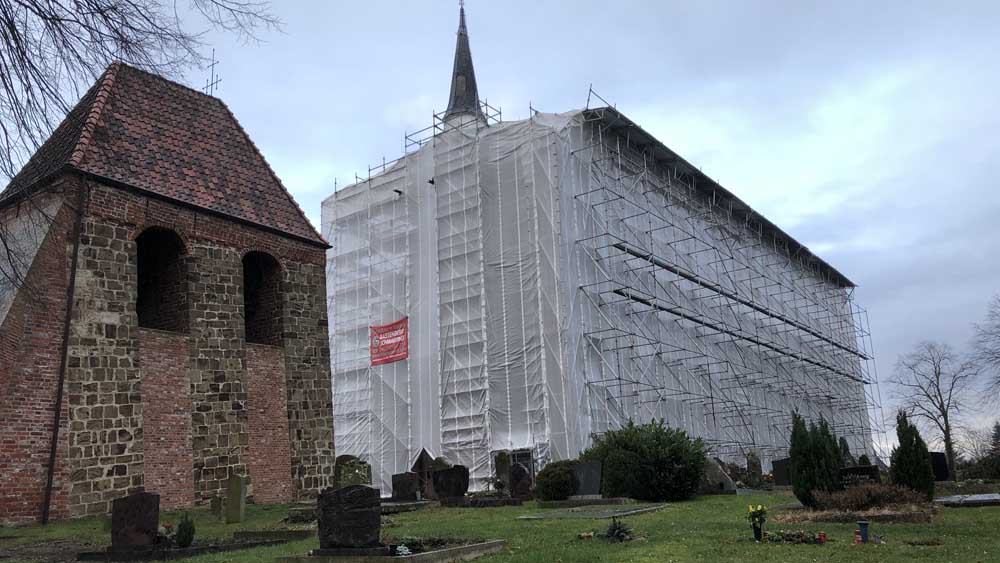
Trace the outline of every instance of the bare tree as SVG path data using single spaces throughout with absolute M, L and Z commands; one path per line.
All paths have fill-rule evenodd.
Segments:
M 973 357 L 983 369 L 990 373 L 984 398 L 986 402 L 995 403 L 1000 403 L 1000 294 L 996 294 L 992 299 L 988 307 L 985 321 L 974 325 L 975 331 L 973 341 Z
M 965 411 L 980 370 L 976 362 L 962 358 L 947 345 L 935 342 L 920 342 L 911 353 L 899 357 L 893 377 L 888 381 L 895 386 L 894 394 L 900 405 L 912 418 L 923 421 L 938 433 L 943 443 L 951 475 L 955 476 L 956 447 L 955 436 L 959 419 Z
M 961 432 L 961 450 L 968 461 L 973 463 L 978 462 L 990 455 L 991 451 L 992 428 L 967 428 Z
M 177 79 L 185 69 L 203 62 L 204 35 L 210 28 L 235 33 L 242 41 L 256 41 L 261 30 L 280 29 L 281 22 L 270 13 L 269 3 L 255 0 L 189 0 L 187 6 L 179 5 L 177 0 L 0 0 L 0 190 L 4 187 L 48 136 L 86 89 L 111 62 L 119 61 Z M 23 257 L 16 256 L 16 245 L 9 230 L 0 227 L 0 259 L 7 266 L 0 269 L 0 277 L 8 286 L 18 286 L 23 280 Z M 22 217 L 39 217 L 37 210 L 21 209 Z

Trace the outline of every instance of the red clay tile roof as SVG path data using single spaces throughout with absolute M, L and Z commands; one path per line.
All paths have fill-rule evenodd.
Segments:
M 108 68 L 1 194 L 0 201 L 35 184 L 64 169 L 74 169 L 174 200 L 279 231 L 326 246 L 325 242 L 308 220 L 233 115 L 221 100 L 160 77 L 121 63 L 115 63 Z

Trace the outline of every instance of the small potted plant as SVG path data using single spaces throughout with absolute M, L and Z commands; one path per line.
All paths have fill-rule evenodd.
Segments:
M 749 504 L 747 518 L 752 526 L 755 541 L 759 543 L 763 538 L 763 526 L 767 518 L 767 508 L 764 506 L 759 504 L 755 507 Z

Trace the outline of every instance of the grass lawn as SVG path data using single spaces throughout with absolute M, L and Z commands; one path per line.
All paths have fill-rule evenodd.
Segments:
M 756 544 L 748 540 L 752 532 L 743 517 L 748 503 L 776 506 L 794 501 L 789 494 L 763 494 L 747 496 L 713 496 L 671 505 L 659 511 L 624 518 L 641 539 L 622 544 L 610 544 L 601 539 L 577 540 L 578 533 L 602 530 L 607 521 L 566 519 L 517 521 L 516 516 L 540 511 L 532 503 L 520 508 L 472 509 L 425 509 L 391 516 L 392 525 L 383 528 L 384 537 L 426 536 L 507 539 L 508 551 L 479 561 L 486 563 L 513 562 L 561 563 L 592 562 L 751 561 L 796 562 L 910 562 L 929 561 L 974 562 L 1000 561 L 1000 507 L 942 509 L 932 524 L 873 524 L 872 532 L 885 537 L 887 545 L 852 546 L 854 524 L 822 524 L 787 526 L 826 532 L 831 542 L 822 546 Z M 43 527 L 0 528 L 0 555 L 13 547 L 69 540 L 78 543 L 106 544 L 109 540 L 106 519 L 91 518 Z M 287 508 L 250 506 L 248 510 L 248 521 L 240 525 L 221 525 L 205 511 L 193 512 L 199 537 L 225 537 L 240 529 L 278 528 Z M 318 545 L 315 538 L 274 547 L 204 556 L 185 560 L 195 563 L 237 561 L 270 561 L 283 554 L 302 554 Z M 943 545 L 933 547 L 909 546 L 905 540 L 939 540 Z M 160 521 L 178 522 L 179 514 L 166 514 Z M 13 558 L 0 556 L 2 563 L 29 560 Z

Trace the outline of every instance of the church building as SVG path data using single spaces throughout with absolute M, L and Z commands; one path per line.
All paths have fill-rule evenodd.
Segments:
M 412 470 L 421 459 L 438 458 L 470 468 L 472 489 L 488 488 L 500 452 L 536 471 L 549 462 L 575 458 L 603 433 L 636 422 L 660 421 L 704 440 L 714 456 L 741 464 L 753 452 L 768 470 L 773 460 L 786 457 L 793 411 L 812 421 L 825 420 L 854 452 L 872 455 L 878 414 L 866 316 L 853 302 L 853 281 L 597 95 L 588 97 L 586 106 L 558 113 L 533 111 L 523 119 L 501 120 L 499 112 L 480 100 L 464 8 L 460 12 L 448 106 L 423 133 L 406 135 L 406 155 L 373 170 L 369 177 L 334 192 L 322 204 L 322 229 L 330 244 L 328 276 L 336 438 L 339 453 L 353 455 L 371 464 L 374 484 L 389 494 L 393 475 Z

